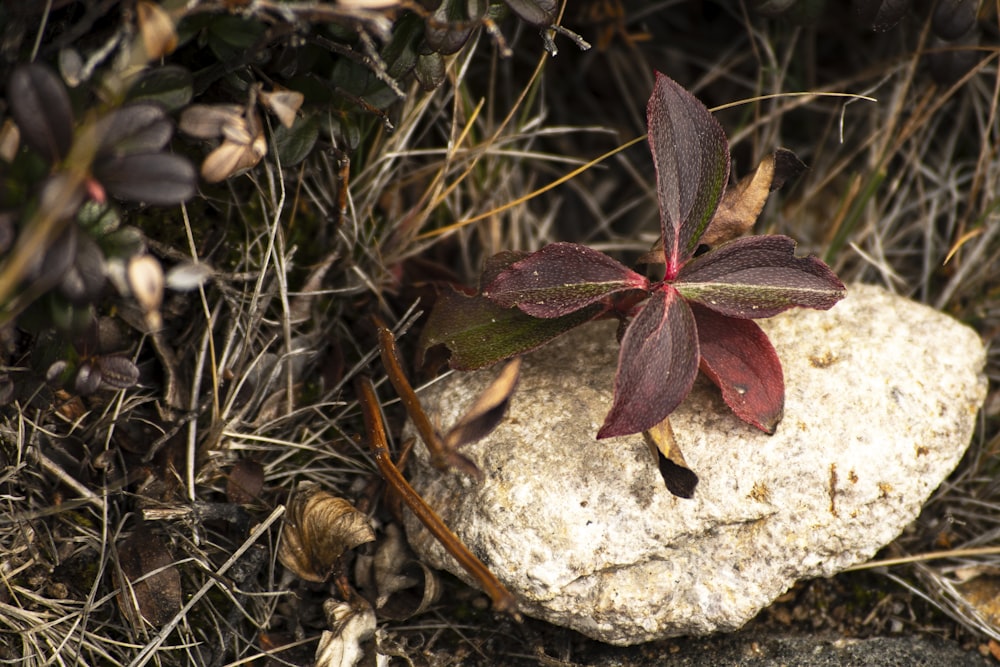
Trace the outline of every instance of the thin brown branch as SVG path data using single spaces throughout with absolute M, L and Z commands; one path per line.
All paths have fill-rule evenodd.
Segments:
M 445 445 L 423 409 L 416 394 L 408 380 L 400 362 L 394 336 L 387 326 L 376 317 L 375 322 L 378 332 L 379 345 L 382 363 L 389 379 L 422 440 L 430 453 L 431 463 L 435 468 L 444 471 L 455 468 L 481 482 L 483 478 L 481 471 L 471 460 Z
M 444 523 L 436 513 L 410 485 L 392 461 L 388 447 L 380 407 L 373 384 L 369 378 L 361 376 L 354 381 L 362 411 L 370 446 L 379 470 L 386 482 L 439 542 L 478 583 L 493 601 L 493 607 L 496 611 L 508 613 L 517 620 L 521 619 L 515 598 L 487 567 L 462 542 Z

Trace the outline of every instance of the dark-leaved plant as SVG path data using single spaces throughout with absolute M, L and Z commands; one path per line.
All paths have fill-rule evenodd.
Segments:
M 783 415 L 784 383 L 780 361 L 766 335 L 753 319 L 769 317 L 796 306 L 827 310 L 845 295 L 845 287 L 828 266 L 815 257 L 796 257 L 794 240 L 778 235 L 740 237 L 755 222 L 769 193 L 802 166 L 791 153 L 779 150 L 764 160 L 755 172 L 727 190 L 730 165 L 728 142 L 720 125 L 694 96 L 659 72 L 646 112 L 660 211 L 661 239 L 640 262 L 663 265 L 662 276 L 652 279 L 589 247 L 572 243 L 553 243 L 534 253 L 503 253 L 488 260 L 477 296 L 442 293 L 424 331 L 423 350 L 442 343 L 450 349 L 452 367 L 466 369 L 484 366 L 537 347 L 581 323 L 600 317 L 618 317 L 623 323 L 613 405 L 597 435 L 598 439 L 646 431 L 664 452 L 662 424 L 690 391 L 699 369 L 721 389 L 723 398 L 739 418 L 771 434 Z

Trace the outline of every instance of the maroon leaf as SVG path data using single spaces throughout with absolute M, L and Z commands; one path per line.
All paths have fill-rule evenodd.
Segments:
M 11 74 L 7 86 L 7 97 L 11 112 L 25 142 L 52 162 L 57 161 L 68 154 L 73 138 L 73 115 L 69 97 L 61 80 L 49 67 L 36 63 L 18 66 Z
M 481 293 L 486 286 L 490 284 L 502 273 L 508 269 L 515 263 L 527 257 L 531 253 L 524 251 L 503 251 L 486 259 L 484 265 L 479 282 L 479 289 Z
M 632 289 L 648 288 L 648 280 L 605 254 L 582 245 L 570 243 L 553 243 L 512 264 L 509 269 L 499 274 L 483 291 L 484 296 L 506 308 L 517 307 L 529 315 L 540 318 L 551 318 L 563 316 L 595 303 L 614 293 Z
M 794 256 L 795 242 L 788 237 L 775 235 L 746 237 L 729 242 L 685 265 L 673 285 L 686 299 L 700 303 L 724 315 L 741 318 L 760 318 L 769 317 L 795 306 L 827 310 L 846 295 L 845 287 L 828 266 L 816 257 L 798 257 Z
M 649 140 L 656 173 L 667 280 L 673 279 L 685 261 L 691 257 L 723 194 L 728 176 L 730 161 L 727 139 L 722 128 L 701 102 L 671 79 L 657 71 L 654 90 L 647 107 Z
M 701 369 L 709 379 L 721 389 L 723 399 L 739 418 L 772 435 L 782 417 L 784 402 L 784 389 L 783 374 L 779 358 L 763 330 L 752 320 L 727 317 L 693 302 L 690 306 L 696 319 L 701 359 Z
M 437 345 L 443 345 L 451 351 L 450 367 L 461 370 L 482 368 L 536 348 L 577 326 L 600 315 L 605 310 L 599 305 L 581 309 L 559 318 L 543 319 L 530 316 L 515 308 L 505 308 L 481 296 L 468 296 L 452 291 L 447 291 L 440 294 L 421 335 L 420 348 L 422 355 Z
M 96 177 L 111 195 L 119 199 L 141 202 L 153 205 L 169 205 L 181 203 L 193 196 L 196 190 L 197 174 L 189 161 L 177 155 L 157 153 L 131 155 L 101 160 L 94 164 L 94 172 Z
M 690 307 L 671 286 L 665 286 L 651 296 L 629 326 L 621 342 L 613 405 L 598 434 L 598 439 L 630 434 L 650 429 L 663 421 L 680 403 L 689 392 L 697 375 L 699 354 L 695 321 Z

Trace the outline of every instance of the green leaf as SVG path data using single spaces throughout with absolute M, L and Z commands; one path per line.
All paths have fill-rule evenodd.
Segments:
M 828 266 L 816 257 L 798 257 L 794 256 L 795 242 L 788 237 L 776 235 L 744 237 L 725 244 L 695 259 L 684 266 L 673 285 L 684 297 L 730 317 L 755 319 L 769 317 L 796 306 L 827 310 L 846 295 L 845 287 Z
M 297 118 L 291 129 L 279 124 L 274 133 L 275 150 L 285 168 L 302 162 L 309 154 L 318 139 L 319 125 L 317 117 L 313 116 Z
M 647 119 L 650 145 L 657 179 L 657 192 L 660 210 L 662 239 L 666 262 L 666 276 L 668 280 L 675 277 L 683 264 L 691 257 L 722 197 L 728 177 L 730 164 L 728 144 L 724 131 L 705 106 L 681 86 L 657 71 L 655 87 L 647 106 Z
M 168 65 L 147 71 L 129 90 L 127 94 L 128 101 L 145 101 L 158 103 L 168 112 L 177 110 L 187 105 L 193 97 L 193 77 L 190 71 L 183 67 L 172 65 Z
M 596 305 L 556 318 L 543 319 L 532 317 L 515 308 L 504 308 L 481 296 L 467 296 L 454 291 L 446 291 L 440 294 L 422 333 L 419 347 L 422 355 L 437 345 L 443 345 L 451 351 L 450 366 L 461 371 L 485 367 L 536 348 L 564 333 L 600 315 L 605 310 Z

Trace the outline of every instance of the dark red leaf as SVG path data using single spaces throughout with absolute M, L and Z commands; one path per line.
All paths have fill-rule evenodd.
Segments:
M 180 203 L 190 198 L 196 192 L 197 172 L 188 160 L 176 155 L 160 153 L 130 155 L 100 160 L 94 165 L 94 175 L 113 197 L 124 200 L 142 202 L 153 205 L 171 205 Z
M 691 257 L 723 194 L 728 177 L 730 162 L 728 143 L 723 129 L 701 102 L 673 80 L 657 72 L 655 86 L 647 107 L 649 140 L 657 178 L 657 186 L 667 278 L 672 280 L 686 260 Z
M 516 306 L 531 316 L 542 318 L 560 317 L 597 302 L 614 293 L 632 289 L 648 288 L 648 280 L 605 254 L 582 245 L 570 243 L 553 243 L 511 265 L 483 290 L 482 295 L 507 308 Z
M 54 163 L 68 154 L 73 138 L 73 115 L 69 97 L 61 80 L 48 66 L 37 63 L 18 66 L 11 74 L 7 87 L 7 97 L 12 115 L 20 130 L 23 141 Z
M 486 259 L 484 265 L 479 282 L 479 288 L 480 292 L 488 285 L 492 283 L 500 274 L 508 269 L 515 263 L 527 257 L 531 253 L 524 251 L 503 251 Z
M 698 341 L 694 317 L 689 306 L 671 286 L 666 287 L 653 293 L 628 327 L 622 339 L 616 376 L 613 405 L 598 434 L 598 439 L 631 434 L 650 429 L 664 420 L 688 394 L 697 375 L 699 359 Z
M 741 318 L 760 318 L 769 317 L 796 306 L 826 310 L 830 308 L 846 295 L 845 287 L 828 266 L 816 257 L 798 257 L 794 256 L 795 242 L 789 237 L 775 235 L 743 237 L 725 244 L 695 259 L 683 267 L 674 286 L 686 299 L 700 303 L 725 315 Z
M 770 434 L 773 433 L 783 414 L 784 398 L 783 374 L 779 358 L 763 330 L 752 320 L 727 317 L 694 302 L 691 306 L 697 326 L 701 358 L 701 371 L 721 389 L 723 399 L 739 418 Z
M 150 102 L 142 102 L 125 106 L 112 112 L 98 121 L 96 128 L 100 139 L 99 155 L 104 156 L 118 156 L 141 153 L 152 153 L 160 150 L 166 145 L 173 133 L 173 124 L 160 106 Z
M 515 308 L 504 308 L 482 296 L 468 296 L 452 291 L 447 291 L 440 294 L 421 335 L 420 347 L 421 357 L 436 345 L 443 345 L 451 351 L 450 367 L 461 370 L 482 368 L 536 348 L 575 327 L 600 315 L 604 310 L 601 306 L 595 305 L 558 318 L 545 319 L 533 317 Z

